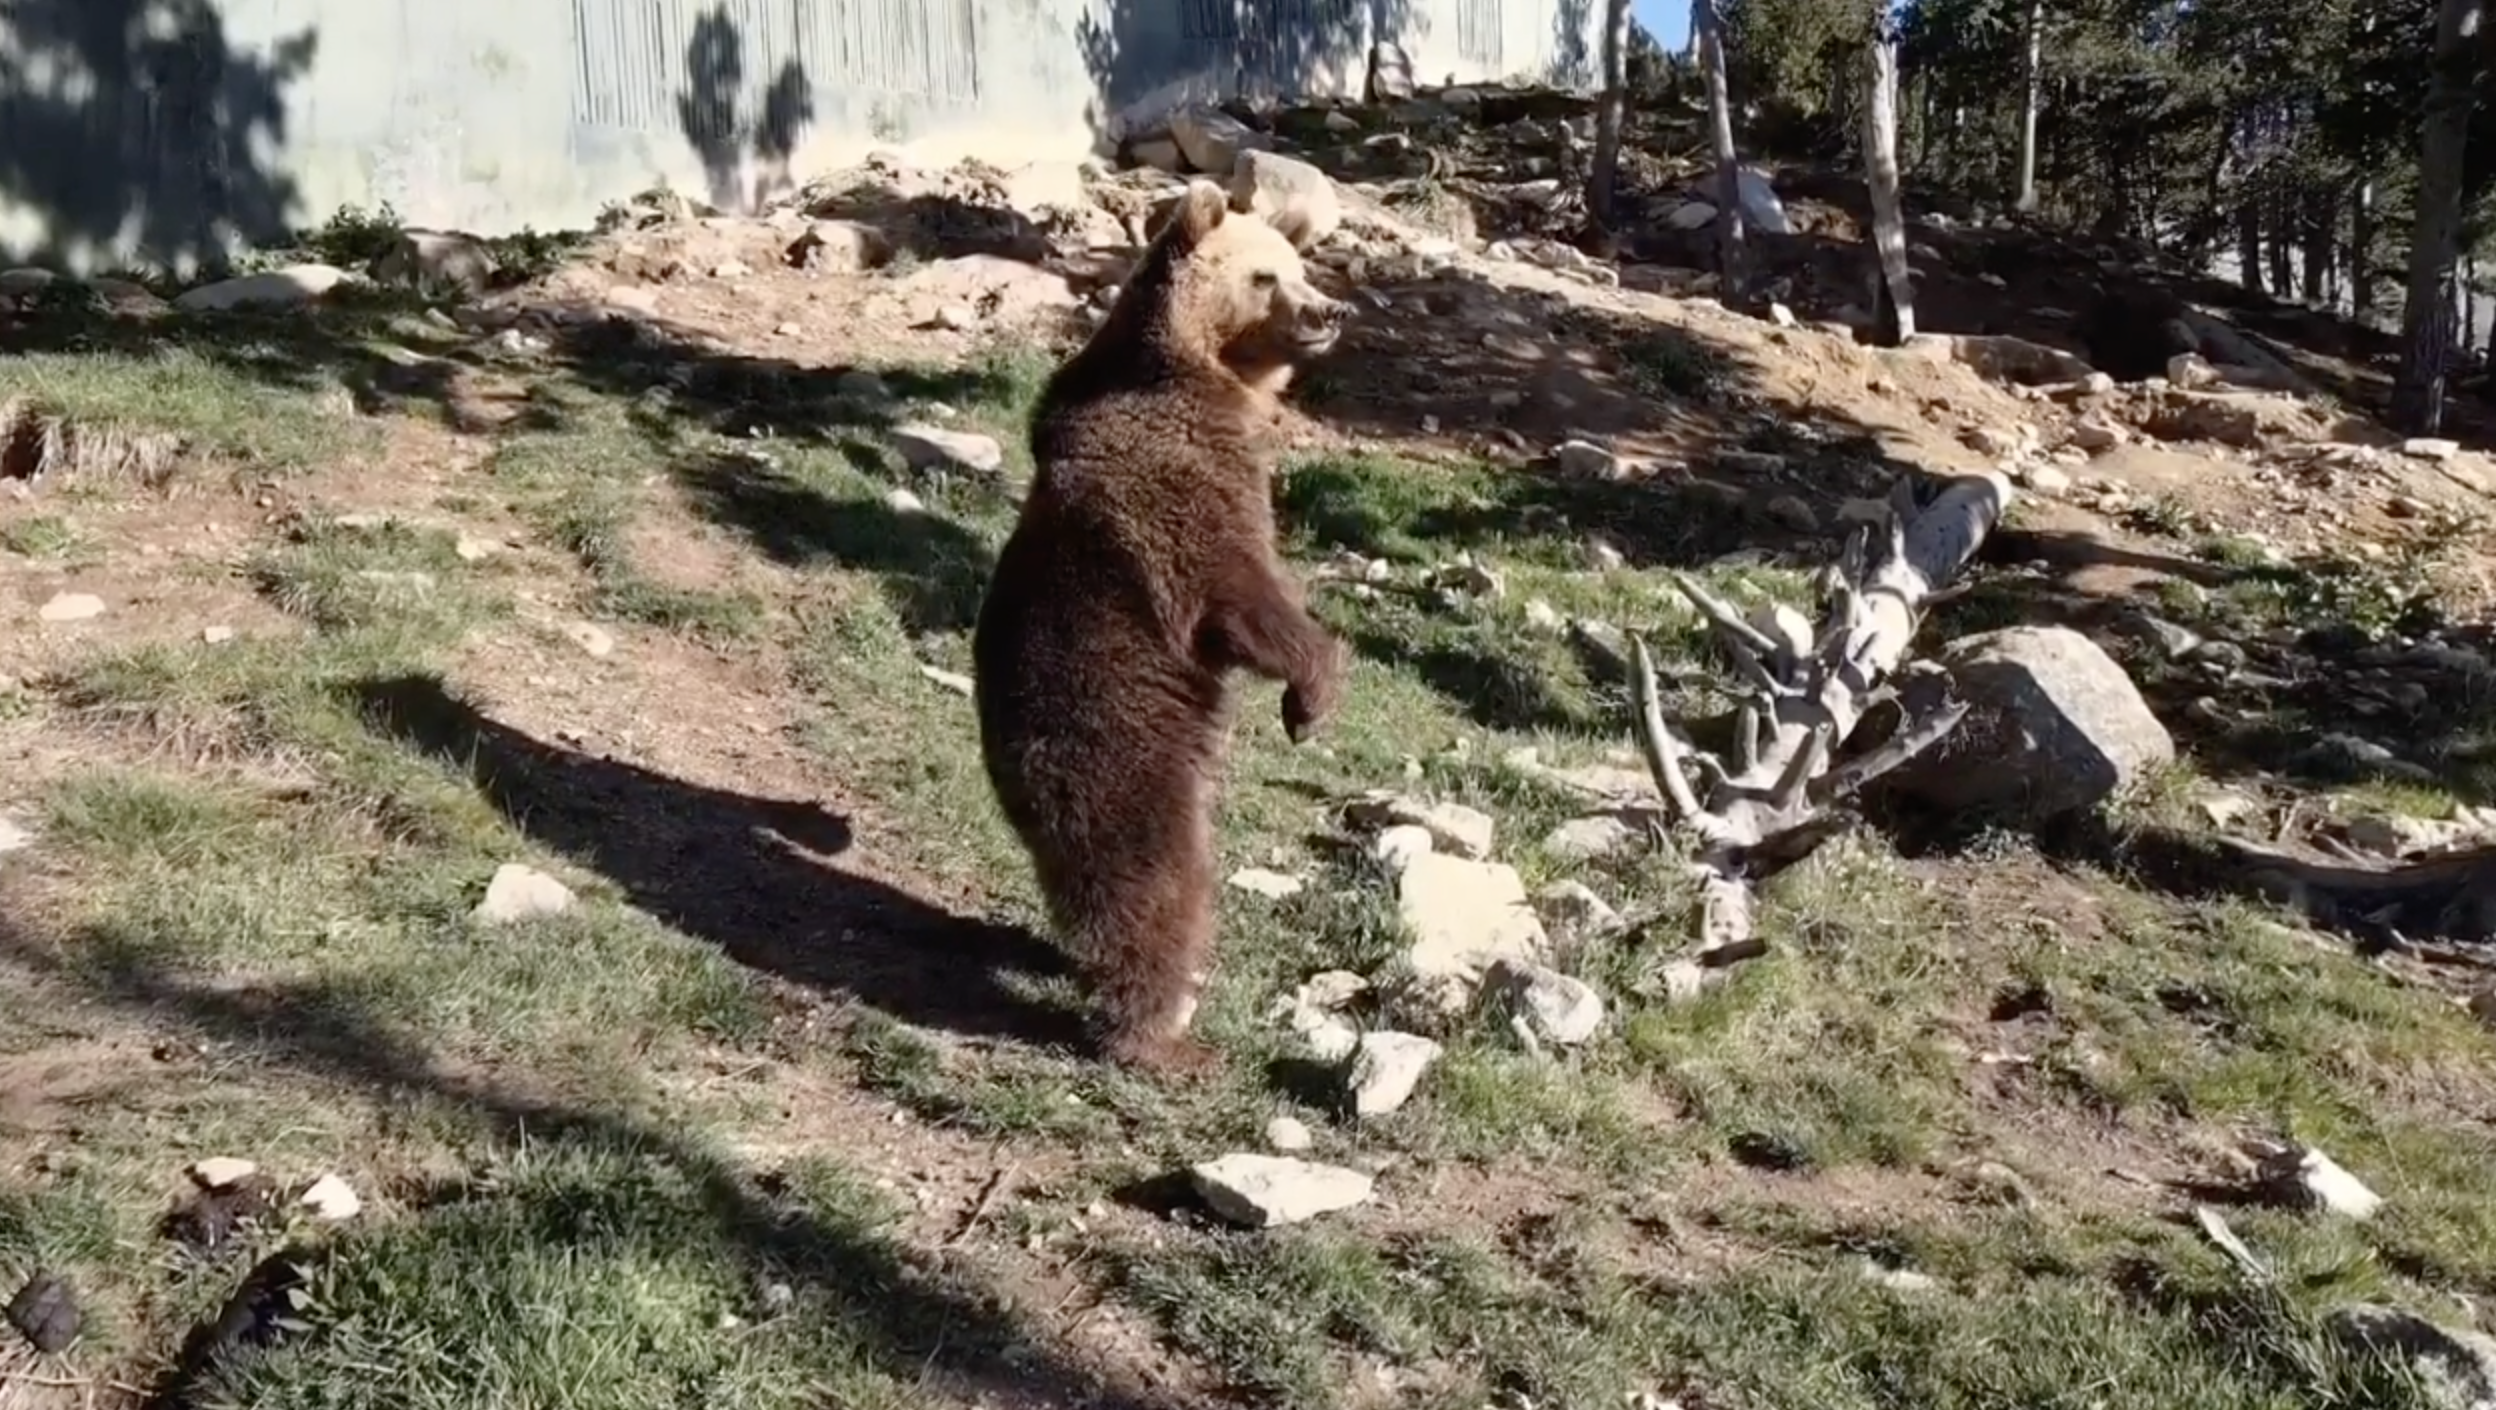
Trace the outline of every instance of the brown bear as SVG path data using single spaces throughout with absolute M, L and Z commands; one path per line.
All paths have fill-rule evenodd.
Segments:
M 1181 1072 L 1210 1066 L 1215 1055 L 1188 1034 L 1211 965 L 1217 885 L 1213 810 L 1229 739 L 1235 669 L 1283 682 L 1282 723 L 1298 744 L 1334 710 L 1349 658 L 1345 646 L 1314 619 L 1276 549 L 1267 436 L 1295 363 L 1335 345 L 1347 308 L 1310 286 L 1294 244 L 1257 215 L 1231 210 L 1222 189 L 1201 180 L 1188 186 L 1097 332 L 1045 385 L 1029 434 L 1037 475 L 998 561 L 974 630 L 975 693 L 985 764 L 1002 809 L 1027 848 L 1061 943 L 1091 982 L 1108 1057 L 1144 1069 Z

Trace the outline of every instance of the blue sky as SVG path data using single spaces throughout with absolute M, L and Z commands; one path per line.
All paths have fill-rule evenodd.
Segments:
M 1686 39 L 1688 26 L 1688 0 L 1633 0 L 1633 15 L 1667 50 L 1678 50 Z

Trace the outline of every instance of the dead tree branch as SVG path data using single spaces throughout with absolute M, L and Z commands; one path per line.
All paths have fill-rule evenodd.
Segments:
M 1946 737 L 1965 712 L 1956 702 L 1900 724 L 1884 743 L 1831 768 L 1867 711 L 1886 698 L 1925 609 L 1969 561 L 2008 507 L 2012 490 L 2002 475 L 1989 473 L 1952 478 L 1920 504 L 1911 477 L 1896 483 L 1883 524 L 1861 527 L 1822 579 L 1822 613 L 1817 626 L 1785 604 L 1767 603 L 1745 615 L 1695 581 L 1676 575 L 1675 585 L 1709 624 L 1740 677 L 1746 696 L 1737 710 L 1732 758 L 1721 761 L 1698 752 L 1666 723 L 1652 659 L 1643 640 L 1631 637 L 1632 667 L 1643 755 L 1668 809 L 1668 821 L 1694 841 L 1691 870 L 1702 886 L 1698 929 L 1701 957 L 1752 944 L 1754 887 L 1855 823 L 1854 803 L 1863 788 Z

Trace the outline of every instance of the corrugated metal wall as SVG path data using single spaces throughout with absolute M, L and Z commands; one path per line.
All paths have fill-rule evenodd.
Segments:
M 408 220 L 487 231 L 584 223 L 602 202 L 662 179 L 727 200 L 751 197 L 758 164 L 796 173 L 850 159 L 874 145 L 903 145 L 930 161 L 974 153 L 1002 162 L 1079 158 L 1132 107 L 1233 91 L 1320 92 L 1357 90 L 1373 39 L 1402 43 L 1427 81 L 1537 75 L 1586 47 L 1585 0 L 114 0 L 0 0 L 0 256 L 86 267 L 139 257 L 185 265 L 235 239 L 317 221 L 343 203 L 389 202 Z

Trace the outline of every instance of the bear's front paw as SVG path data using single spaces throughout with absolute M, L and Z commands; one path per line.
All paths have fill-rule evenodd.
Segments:
M 1330 642 L 1325 662 L 1310 680 L 1294 683 L 1286 689 L 1282 704 L 1284 725 L 1288 736 L 1295 745 L 1304 742 L 1333 714 L 1339 702 L 1343 681 L 1348 669 L 1350 649 L 1338 639 Z

